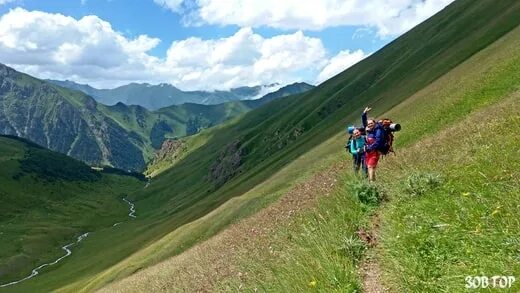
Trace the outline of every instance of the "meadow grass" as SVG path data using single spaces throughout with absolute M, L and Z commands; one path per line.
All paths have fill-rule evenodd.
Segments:
M 176 255 L 214 235 L 230 224 L 250 215 L 278 199 L 297 180 L 303 180 L 311 174 L 330 165 L 330 159 L 344 160 L 343 146 L 345 137 L 342 132 L 346 123 L 358 122 L 359 111 L 368 104 L 374 104 L 374 114 L 379 115 L 401 103 L 487 46 L 518 25 L 519 4 L 481 0 L 477 6 L 471 1 L 457 1 L 447 9 L 366 59 L 311 91 L 295 99 L 291 97 L 278 99 L 208 133 L 200 145 L 169 169 L 155 178 L 147 189 L 137 191 L 129 197 L 136 200 L 138 218 L 115 231 L 108 229 L 100 231 L 83 242 L 80 251 L 43 278 L 31 280 L 17 288 L 21 291 L 60 289 L 64 291 L 92 290 L 113 281 L 134 273 L 171 256 Z M 216 186 L 208 177 L 209 171 L 222 150 L 238 138 L 244 151 L 239 170 L 223 185 Z M 421 137 L 417 134 L 408 138 L 404 132 L 398 146 L 410 145 Z M 438 130 L 463 118 L 457 115 L 439 124 Z M 469 107 L 469 113 L 487 104 L 477 102 L 473 108 L 469 102 L 456 107 Z M 395 114 L 392 118 L 406 122 L 405 118 Z M 408 111 L 402 115 L 413 115 L 414 111 Z
M 500 34 L 515 25 L 508 16 L 503 19 L 500 29 L 487 31 L 492 33 L 487 35 L 480 31 L 470 31 L 471 23 L 464 22 L 483 7 L 473 7 L 457 19 L 462 23 L 456 26 L 466 30 L 466 42 L 459 38 L 450 43 L 458 53 L 452 55 L 445 48 L 447 39 L 443 41 L 439 33 L 435 42 L 421 49 L 410 49 L 409 55 L 423 62 L 419 66 L 406 60 L 399 61 L 390 57 L 401 56 L 403 47 L 418 41 L 412 37 L 421 33 L 426 34 L 436 26 L 433 20 L 390 45 L 372 58 L 355 66 L 346 72 L 296 100 L 282 98 L 221 127 L 202 145 L 170 169 L 158 176 L 146 191 L 137 197 L 143 216 L 155 220 L 153 229 L 161 232 L 160 236 L 155 236 L 154 241 L 164 238 L 155 244 L 150 241 L 140 252 L 93 278 L 88 288 L 93 288 L 152 264 L 166 257 L 180 253 L 194 244 L 207 239 L 227 225 L 261 208 L 283 194 L 279 192 L 269 200 L 251 200 L 249 206 L 236 205 L 235 211 L 247 212 L 222 212 L 223 218 L 215 216 L 216 221 L 208 221 L 200 215 L 207 214 L 230 199 L 244 194 L 258 186 L 271 184 L 265 179 L 272 177 L 273 171 L 281 169 L 330 137 L 335 137 L 335 145 L 327 147 L 336 153 L 345 136 L 336 134 L 348 122 L 358 121 L 358 110 L 368 103 L 374 103 L 376 114 L 381 114 L 444 74 L 448 70 L 454 68 L 477 51 L 493 42 Z M 214 159 L 208 154 L 217 153 L 234 137 L 239 137 L 247 149 L 245 162 L 241 169 L 245 171 L 216 190 L 202 178 L 206 178 L 208 167 Z M 375 66 L 384 60 L 393 60 L 385 73 L 377 73 L 378 79 L 372 81 L 372 86 L 366 89 L 360 86 L 371 80 L 368 68 Z M 315 126 L 303 136 L 295 138 L 292 131 L 300 126 L 304 129 Z M 320 162 L 319 158 L 301 168 L 307 171 L 317 170 L 313 165 Z M 186 228 L 172 233 L 168 232 L 197 220 L 197 225 L 188 224 Z M 439 124 L 440 128 L 456 121 L 457 117 Z M 415 140 L 404 137 L 401 143 L 408 144 Z M 446 19 L 451 12 L 447 12 L 436 19 Z M 80 288 L 82 281 L 67 288 Z M 424 59 L 428 52 L 438 57 Z M 452 27 L 445 37 L 458 31 Z M 516 12 L 499 10 L 506 15 Z M 485 106 L 477 103 L 473 109 Z M 403 79 L 404 74 L 408 69 L 407 78 Z M 176 238 L 164 237 L 176 234 Z M 456 4 L 462 7 L 467 2 Z M 309 114 L 309 108 L 316 109 Z M 417 141 L 421 135 L 416 134 Z M 237 202 L 231 201 L 230 206 Z M 394 116 L 398 121 L 400 116 Z
M 383 282 L 397 292 L 415 292 L 442 290 L 450 292 L 463 290 L 464 281 L 456 267 L 444 272 L 443 260 L 452 258 L 451 254 L 457 254 L 455 247 L 461 239 L 443 232 L 440 240 L 445 249 L 438 249 L 430 233 L 449 229 L 455 219 L 464 220 L 464 216 L 470 215 L 475 219 L 481 219 L 481 215 L 463 208 L 469 187 L 479 191 L 484 181 L 474 180 L 475 176 L 485 177 L 476 170 L 488 168 L 483 174 L 489 178 L 504 176 L 504 181 L 496 184 L 505 186 L 513 199 L 514 195 L 517 165 L 510 166 L 505 176 L 490 163 L 499 158 L 492 157 L 486 158 L 490 142 L 499 143 L 503 133 L 491 131 L 503 124 L 494 118 L 502 119 L 512 128 L 502 128 L 506 133 L 514 128 L 518 122 L 517 107 L 514 103 L 518 98 L 519 29 L 516 29 L 411 97 L 407 101 L 384 114 L 403 124 L 404 130 L 397 134 L 397 155 L 387 157 L 382 161 L 376 190 L 390 200 L 377 209 L 378 200 L 361 202 L 366 196 L 367 185 L 352 176 L 339 174 L 342 182 L 332 194 L 321 199 L 316 208 L 292 221 L 280 224 L 267 239 L 268 249 L 263 241 L 251 249 L 238 250 L 239 260 L 231 260 L 228 266 L 235 267 L 241 274 L 222 277 L 209 287 L 220 292 L 233 290 L 282 292 L 322 291 L 359 292 L 362 288 L 358 273 L 359 261 L 368 247 L 355 232 L 369 230 L 373 213 L 380 213 L 382 229 L 379 247 L 375 249 L 384 271 Z M 137 291 L 148 286 L 164 290 L 190 291 L 189 272 L 175 269 L 177 257 L 132 276 L 106 290 Z M 328 159 L 323 164 L 336 164 L 346 156 L 338 151 L 344 140 L 344 134 L 338 134 L 252 190 L 271 187 L 273 191 L 282 189 L 274 183 L 297 179 L 285 176 L 312 162 L 303 158 L 320 154 Z M 443 204 L 440 198 L 446 198 L 446 192 L 452 198 L 454 192 L 464 214 L 436 221 L 435 214 Z M 485 243 L 473 244 L 469 239 L 463 240 L 482 251 L 489 245 L 496 245 L 503 241 L 504 245 L 516 245 L 511 233 L 518 230 L 516 224 L 506 226 L 509 234 L 500 236 L 489 234 Z M 240 197 L 231 200 L 213 213 L 186 226 L 186 234 L 197 230 L 193 226 L 205 220 L 218 220 Z M 515 220 L 510 208 L 517 208 L 514 202 L 508 207 L 492 205 L 493 209 L 486 208 L 488 215 L 495 217 L 504 213 L 511 223 Z M 504 148 L 495 147 L 496 156 L 501 152 L 509 153 L 503 162 L 515 160 L 514 135 L 510 135 Z M 509 258 L 497 261 L 496 267 L 508 266 L 516 248 L 511 246 Z M 413 229 L 420 229 L 426 239 L 417 238 Z M 461 260 L 467 262 L 479 258 L 478 253 Z M 447 199 L 445 208 L 454 213 L 452 203 Z M 430 204 L 421 208 L 423 198 L 431 198 Z M 412 243 L 414 238 L 424 247 L 416 251 L 417 243 Z M 211 274 L 200 267 L 195 270 L 201 274 Z M 473 170 L 474 177 L 463 176 L 469 170 Z M 478 265 L 489 265 L 491 261 L 484 261 Z M 447 180 L 454 174 L 458 174 L 454 180 Z M 404 240 L 403 233 L 411 233 Z M 219 254 L 219 250 L 206 252 Z M 422 255 L 428 262 L 420 261 Z
M 352 186 L 365 184 L 350 176 L 343 176 L 343 183 L 328 197 L 322 198 L 317 207 L 289 225 L 282 226 L 269 241 L 274 250 L 268 255 L 244 253 L 239 270 L 250 276 L 245 280 L 235 277 L 223 280 L 216 287 L 220 291 L 242 290 L 246 291 L 281 292 L 361 292 L 360 261 L 369 246 L 359 236 L 359 231 L 371 232 L 371 219 L 376 211 L 381 219 L 378 246 L 374 252 L 383 269 L 382 284 L 392 292 L 461 292 L 465 290 L 465 276 L 520 276 L 520 244 L 518 237 L 520 222 L 516 216 L 518 209 L 520 168 L 515 137 L 520 125 L 519 106 L 516 102 L 520 96 L 518 92 L 506 100 L 475 114 L 429 139 L 420 142 L 400 152 L 399 159 L 392 158 L 386 161 L 377 185 L 380 192 L 392 198 L 379 207 L 361 202 L 358 189 Z M 420 151 L 426 147 L 430 150 L 431 159 L 424 160 Z M 501 141 L 497 139 L 513 130 L 513 134 Z M 520 286 L 517 282 L 508 292 L 518 290 Z M 440 147 L 435 146 L 439 139 L 446 143 Z M 480 129 L 471 126 L 482 122 Z M 508 124 L 511 128 L 500 127 Z
M 390 173 L 381 181 L 392 196 L 392 203 L 381 211 L 381 261 L 385 274 L 385 281 L 394 291 L 431 292 L 459 292 L 465 290 L 465 276 L 520 276 L 520 244 L 518 240 L 520 225 L 517 215 L 520 206 L 518 201 L 520 194 L 520 161 L 518 157 L 518 140 L 520 121 L 518 100 L 520 92 L 516 92 L 506 100 L 442 132 L 433 139 L 403 151 L 398 161 L 392 158 L 382 171 Z M 421 148 L 430 150 L 427 156 L 421 155 Z M 510 291 L 520 290 L 520 284 L 516 283 Z M 399 166 L 400 171 L 391 170 L 395 166 Z
M 231 291 L 239 288 L 248 291 L 277 292 L 304 292 L 308 291 L 331 292 L 359 292 L 362 286 L 357 276 L 357 265 L 368 246 L 357 236 L 356 232 L 370 225 L 367 220 L 374 209 L 373 204 L 361 202 L 355 192 L 354 182 L 363 185 L 367 185 L 348 175 L 344 175 L 339 178 L 343 182 L 329 196 L 322 199 L 316 208 L 279 228 L 270 236 L 269 241 L 270 248 L 268 252 L 260 253 L 250 251 L 245 255 L 240 263 L 240 271 L 247 273 L 249 279 L 240 281 L 235 279 L 221 281 L 216 287 L 223 291 Z
M 343 184 L 329 197 L 323 198 L 316 210 L 304 215 L 295 223 L 281 227 L 271 240 L 282 247 L 276 256 L 265 255 L 252 259 L 250 252 L 244 254 L 240 265 L 251 279 L 245 281 L 235 277 L 223 280 L 218 288 L 223 291 L 239 289 L 288 292 L 319 291 L 359 292 L 361 280 L 357 273 L 360 255 L 366 247 L 355 232 L 369 229 L 370 216 L 376 211 L 380 214 L 382 228 L 379 247 L 374 251 L 384 270 L 382 282 L 394 292 L 464 292 L 465 276 L 519 275 L 518 260 L 520 249 L 516 232 L 520 227 L 515 212 L 518 208 L 520 161 L 518 157 L 517 139 L 520 120 L 518 103 L 520 78 L 518 39 L 520 28 L 508 35 L 432 84 L 386 114 L 404 124 L 403 132 L 397 134 L 398 153 L 383 160 L 379 172 L 378 190 L 391 200 L 376 210 L 360 202 L 352 185 L 358 180 L 345 176 Z M 337 254 L 338 247 L 350 247 L 354 252 Z M 414 132 L 408 134 L 408 125 Z

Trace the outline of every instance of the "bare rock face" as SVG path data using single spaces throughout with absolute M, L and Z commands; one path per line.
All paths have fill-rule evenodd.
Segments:
M 171 161 L 171 162 L 175 161 L 179 158 L 181 153 L 187 150 L 186 144 L 185 146 L 185 141 L 177 139 L 166 139 L 162 144 L 160 149 L 156 153 L 154 159 L 153 164 L 156 164 L 161 161 Z
M 237 174 L 241 165 L 243 158 L 244 151 L 239 140 L 237 140 L 227 145 L 225 149 L 221 152 L 214 163 L 210 169 L 209 179 L 214 183 L 216 187 L 220 186 Z

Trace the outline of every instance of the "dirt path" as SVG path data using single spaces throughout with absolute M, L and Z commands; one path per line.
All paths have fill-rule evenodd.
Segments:
M 359 274 L 362 278 L 363 288 L 363 293 L 378 293 L 389 292 L 382 284 L 381 277 L 381 272 L 377 257 L 377 247 L 379 238 L 380 222 L 379 214 L 375 214 L 372 218 L 370 231 L 366 232 L 362 231 L 364 235 L 359 236 L 368 243 L 369 249 L 365 255 L 360 265 Z

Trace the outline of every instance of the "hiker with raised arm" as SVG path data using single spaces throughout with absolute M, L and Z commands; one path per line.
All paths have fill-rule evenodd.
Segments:
M 373 118 L 367 120 L 367 114 L 372 108 L 366 107 L 362 114 L 362 120 L 363 126 L 366 130 L 365 158 L 368 171 L 368 178 L 370 182 L 375 181 L 376 177 L 375 173 L 376 169 L 380 156 L 380 149 L 384 146 L 385 142 L 385 134 L 383 129 L 381 125 L 377 123 Z

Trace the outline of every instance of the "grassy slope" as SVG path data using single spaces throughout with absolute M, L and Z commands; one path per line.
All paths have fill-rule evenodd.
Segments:
M 198 228 L 179 236 L 176 247 L 164 249 L 153 249 L 161 244 L 151 245 L 173 230 L 206 214 L 231 198 L 252 190 L 279 170 L 317 145 L 335 135 L 342 129 L 347 121 L 358 121 L 358 111 L 367 103 L 375 103 L 375 114 L 383 113 L 459 64 L 518 24 L 518 4 L 483 1 L 477 5 L 469 5 L 469 1 L 458 1 L 446 10 L 362 62 L 303 96 L 297 101 L 289 98 L 281 99 L 246 115 L 241 119 L 220 128 L 218 132 L 209 133 L 207 143 L 188 155 L 173 168 L 157 178 L 144 193 L 137 197 L 141 220 L 134 222 L 128 234 L 93 237 L 89 240 L 107 249 L 103 256 L 99 256 L 93 246 L 87 248 L 87 241 L 82 259 L 76 260 L 86 268 L 80 277 L 79 271 L 74 275 L 67 273 L 66 266 L 55 270 L 46 283 L 27 283 L 27 288 L 38 285 L 42 288 L 55 288 L 71 282 L 76 282 L 66 289 L 75 290 L 89 283 L 94 287 L 132 272 L 166 257 L 180 252 L 195 243 L 210 236 L 237 219 L 252 213 L 281 195 L 273 189 L 270 197 L 244 201 L 242 209 L 238 208 L 222 214 L 216 221 L 207 221 Z M 240 138 L 245 154 L 241 169 L 242 173 L 218 189 L 205 179 L 210 166 L 223 147 L 236 138 Z M 136 265 L 116 267 L 102 274 L 98 274 L 144 246 L 149 252 L 126 259 Z M 312 171 L 321 158 L 310 158 L 302 169 Z M 290 181 L 280 182 L 282 187 L 290 185 Z M 68 268 L 76 263 L 71 259 Z M 109 247 L 114 242 L 118 242 L 117 246 Z
M 520 247 L 514 235 L 520 226 L 515 213 L 518 208 L 519 161 L 515 139 L 518 135 L 520 82 L 520 27 L 507 35 L 428 86 L 385 114 L 404 124 L 404 130 L 397 134 L 397 156 L 390 156 L 381 162 L 379 187 L 391 200 L 380 209 L 382 230 L 380 249 L 386 284 L 396 292 L 451 292 L 463 290 L 465 284 L 464 275 L 518 275 L 520 271 L 516 261 Z M 361 283 L 357 274 L 357 264 L 366 246 L 354 234 L 360 228 L 369 229 L 370 216 L 375 208 L 363 204 L 357 199 L 352 183 L 355 179 L 348 175 L 343 177 L 344 182 L 330 197 L 323 199 L 317 210 L 305 215 L 292 224 L 279 227 L 267 242 L 278 253 L 264 253 L 261 246 L 251 250 L 239 250 L 243 261 L 238 264 L 242 277 L 233 276 L 220 282 L 215 289 L 226 290 L 261 288 L 273 292 L 304 291 L 312 289 L 341 292 L 359 290 Z M 169 265 L 162 265 L 161 274 L 150 283 L 138 274 L 110 289 L 129 291 L 146 286 L 167 285 L 166 289 L 184 288 L 183 275 L 172 277 L 165 270 L 183 274 L 190 273 L 176 270 L 173 259 Z M 409 180 L 418 174 L 433 174 L 442 177 L 441 186 L 431 190 L 427 184 L 423 195 L 411 195 Z M 320 155 L 327 158 L 327 162 L 343 160 L 345 155 L 333 150 L 343 142 L 343 135 L 339 134 L 315 148 L 308 155 Z M 276 186 L 277 177 L 293 172 L 309 160 L 301 157 L 261 186 Z M 446 227 L 433 228 L 437 224 L 450 224 Z M 182 227 L 188 231 L 193 231 L 194 227 Z M 173 277 L 176 283 L 168 282 Z
M 520 77 L 520 28 L 516 30 L 386 114 L 405 124 L 403 132 L 398 134 L 398 155 L 383 161 L 380 170 L 380 188 L 390 199 L 379 212 L 381 217 L 381 248 L 377 249 L 382 263 L 385 284 L 395 292 L 454 292 L 464 290 L 466 275 L 518 275 L 520 271 L 516 261 L 520 247 L 514 237 L 520 225 L 516 218 L 519 162 L 515 139 L 518 135 L 518 105 Z M 348 290 L 361 287 L 352 257 L 359 248 L 354 232 L 361 227 L 367 229 L 371 209 L 360 218 L 359 211 L 363 208 L 347 183 L 332 198 L 324 200 L 318 213 L 324 214 L 326 218 L 317 218 L 315 212 L 302 218 L 300 227 L 306 231 L 317 231 L 297 238 L 283 254 L 284 264 L 273 260 L 255 265 L 250 261 L 250 256 L 244 256 L 247 269 L 253 267 L 252 275 L 269 275 L 265 278 L 253 280 L 249 286 L 260 286 L 273 290 L 305 290 L 313 279 L 318 289 Z M 421 174 L 430 174 L 441 177 L 440 187 L 432 189 L 428 184 L 418 185 L 425 188 L 423 195 L 414 195 L 410 189 L 410 182 L 417 184 L 420 180 L 412 178 Z M 287 234 L 298 235 L 294 229 L 281 230 L 273 241 L 286 242 Z M 331 252 L 341 247 L 348 247 L 347 253 L 341 257 Z M 343 281 L 334 285 L 334 276 Z M 273 267 L 272 271 L 264 271 L 269 266 Z M 415 185 L 414 192 L 422 190 Z M 311 266 L 319 269 L 307 270 Z M 340 276 L 350 276 L 345 280 Z
M 437 17 L 441 20 L 431 20 L 351 69 L 305 95 L 297 101 L 282 99 L 249 114 L 238 122 L 222 127 L 218 134 L 211 136 L 206 144 L 190 154 L 174 168 L 159 177 L 141 197 L 140 204 L 144 211 L 160 220 L 157 210 L 168 216 L 166 224 L 170 229 L 191 221 L 208 212 L 232 196 L 242 194 L 269 177 L 272 173 L 343 128 L 347 119 L 357 119 L 357 114 L 353 110 L 371 101 L 380 101 L 376 107 L 376 111 L 392 106 L 412 92 L 428 83 L 446 70 L 450 69 L 503 33 L 518 22 L 510 13 L 518 13 L 518 8 L 512 11 L 503 9 L 490 2 L 483 2 L 481 6 L 464 9 L 465 2 L 457 2 L 455 6 Z M 214 192 L 206 193 L 213 188 L 207 181 L 201 181 L 207 174 L 208 167 L 215 155 L 237 134 L 242 134 L 244 146 L 249 148 L 242 168 L 248 171 Z M 211 233 L 191 233 L 176 249 L 149 256 L 148 262 L 168 255 L 177 253 L 198 240 L 208 237 Z M 237 218 L 236 213 L 212 223 L 214 232 Z M 451 30 L 439 31 L 446 26 L 445 21 L 453 18 L 454 13 L 462 13 Z M 314 126 L 312 130 L 297 139 L 292 135 L 297 127 L 304 128 Z M 484 14 L 480 21 L 489 22 L 485 30 L 481 27 L 483 23 L 474 23 L 475 13 Z M 411 47 L 419 40 L 433 34 L 430 41 Z M 410 58 L 396 63 L 397 56 L 403 56 L 403 49 Z M 495 21 L 496 15 L 503 13 L 500 24 Z M 439 58 L 424 59 L 427 54 L 435 55 Z M 383 99 L 393 94 L 399 99 Z M 272 147 L 281 146 L 281 151 Z M 417 67 L 418 60 L 424 62 Z M 371 86 L 363 87 L 371 81 Z M 403 76 L 403 72 L 411 73 Z M 359 96 L 353 96 L 358 91 Z
M 143 151 L 144 156 L 147 161 L 151 159 L 154 153 L 156 148 L 159 148 L 164 137 L 169 138 L 178 138 L 194 134 L 205 128 L 220 124 L 226 121 L 240 116 L 245 113 L 262 105 L 267 101 L 273 100 L 273 96 L 268 96 L 264 98 L 252 101 L 234 101 L 213 105 L 203 105 L 188 103 L 161 108 L 155 111 L 151 111 L 139 106 L 128 106 L 121 104 L 110 106 L 98 104 L 98 109 L 103 113 L 115 121 L 130 133 L 135 133 L 141 137 L 145 144 L 136 143 Z M 164 122 L 169 128 L 161 131 L 155 131 L 154 128 L 159 122 Z M 301 90 L 308 90 L 304 86 Z
M 27 152 L 32 152 L 32 156 L 41 157 L 63 167 L 67 163 L 72 169 L 66 171 L 69 178 L 82 169 L 91 170 L 88 166 L 59 154 L 28 145 L 18 140 L 0 136 L 0 200 L 4 211 L 0 216 L 0 284 L 30 275 L 32 268 L 63 255 L 62 246 L 86 231 L 94 231 L 102 227 L 110 226 L 116 222 L 126 220 L 128 205 L 121 200 L 122 194 L 127 194 L 143 184 L 127 176 L 96 174 L 97 176 L 68 180 L 51 178 L 49 170 L 44 174 L 37 174 L 23 170 L 20 162 L 26 160 Z

